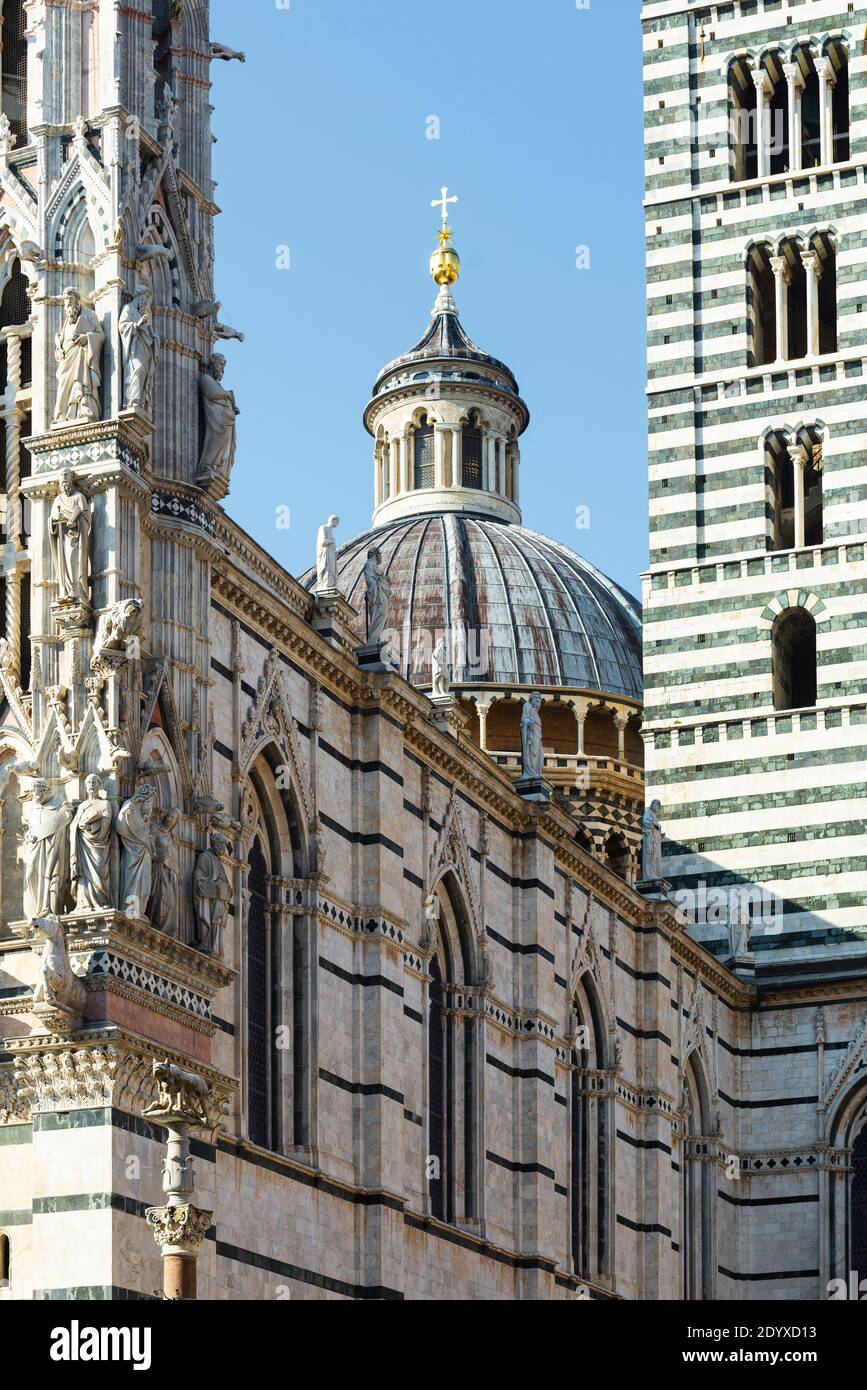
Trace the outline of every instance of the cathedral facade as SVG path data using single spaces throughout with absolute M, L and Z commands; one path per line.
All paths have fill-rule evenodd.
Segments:
M 150 0 L 134 9 L 3 0 L 0 142 L 0 340 L 4 445 L 0 759 L 0 1300 L 155 1299 L 171 1259 L 196 1268 L 201 1299 L 821 1299 L 864 1255 L 867 1008 L 856 798 L 845 771 L 857 756 L 858 656 L 834 657 L 858 616 L 858 188 L 867 166 L 858 128 L 861 15 L 833 16 L 830 0 L 800 0 L 793 27 L 765 0 L 707 7 L 648 0 L 642 21 L 646 62 L 652 537 L 643 640 L 638 602 L 580 557 L 522 524 L 521 445 L 531 417 L 512 369 L 469 338 L 455 300 L 460 269 L 442 192 L 434 310 L 420 339 L 380 370 L 362 415 L 373 444 L 372 530 L 337 548 L 338 518 L 323 519 L 313 570 L 296 580 L 232 521 L 229 488 L 245 486 L 243 438 L 220 344 L 238 333 L 219 319 L 209 101 L 211 63 L 242 58 L 211 38 L 207 0 Z

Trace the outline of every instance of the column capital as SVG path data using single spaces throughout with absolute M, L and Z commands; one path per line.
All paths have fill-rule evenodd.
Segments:
M 794 62 L 787 62 L 783 64 L 783 71 L 787 81 L 790 85 L 794 85 L 798 87 L 803 91 L 805 84 L 805 80 L 799 64 Z
M 820 82 L 824 82 L 831 86 L 836 86 L 836 74 L 831 61 L 827 56 L 822 56 L 814 59 L 814 65 Z
M 805 468 L 808 460 L 808 450 L 802 445 L 797 444 L 787 446 L 787 452 L 794 466 L 802 468 Z
M 823 271 L 823 262 L 818 252 L 814 250 L 809 250 L 800 252 L 800 259 L 806 270 L 813 273 L 817 279 L 821 278 Z
M 787 259 L 785 256 L 774 255 L 770 257 L 770 262 L 771 268 L 775 276 L 780 276 L 786 285 L 791 284 L 792 275 L 792 271 Z
M 751 75 L 758 94 L 770 97 L 773 91 L 773 84 L 767 69 L 759 65 L 751 68 Z
M 147 1223 L 151 1228 L 155 1241 L 163 1255 L 176 1254 L 191 1257 L 196 1255 L 213 1219 L 213 1212 L 200 1209 L 190 1204 L 147 1208 L 145 1214 Z

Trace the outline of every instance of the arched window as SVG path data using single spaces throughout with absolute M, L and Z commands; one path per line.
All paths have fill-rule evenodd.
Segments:
M 11 1249 L 9 1237 L 4 1233 L 0 1233 L 0 1289 L 7 1288 L 11 1285 Z
M 605 865 L 621 878 L 628 882 L 630 871 L 630 852 L 628 843 L 622 833 L 616 832 L 609 836 L 605 848 Z
M 6 0 L 2 7 L 2 110 L 9 120 L 12 132 L 17 138 L 18 145 L 26 145 L 28 136 L 27 125 L 27 45 L 25 37 L 26 18 L 24 13 L 23 0 Z
M 682 1102 L 685 1113 L 686 1131 L 683 1144 L 682 1183 L 682 1240 L 683 1294 L 684 1300 L 703 1300 L 712 1298 L 713 1242 L 712 1223 L 715 1168 L 711 1160 L 711 1146 L 707 1136 L 710 1128 L 710 1109 L 707 1085 L 697 1055 L 693 1054 L 686 1062 Z
M 775 280 L 770 251 L 766 245 L 759 245 L 752 248 L 749 259 L 748 317 L 751 340 L 751 365 L 758 366 L 774 363 L 777 356 L 775 289 Z
M 730 152 L 730 171 L 733 181 L 742 181 L 755 178 L 758 172 L 756 90 L 749 59 L 740 56 L 730 66 L 729 75 L 730 129 L 731 133 Z
M 482 489 L 483 483 L 483 438 L 477 413 L 472 411 L 469 423 L 463 427 L 462 436 L 462 486 L 466 488 Z
M 785 610 L 776 618 L 772 631 L 772 652 L 774 708 L 779 711 L 814 708 L 817 700 L 817 637 L 815 620 L 807 610 L 799 607 Z
M 843 43 L 837 39 L 827 46 L 826 54 L 833 70 L 831 100 L 831 131 L 830 138 L 833 162 L 839 163 L 849 161 L 851 154 L 850 129 L 850 93 L 848 53 Z
M 604 1073 L 608 1065 L 605 1025 L 597 992 L 591 976 L 584 974 L 574 1000 L 574 1008 L 578 1030 L 570 1091 L 570 1222 L 572 1265 L 575 1275 L 595 1283 L 610 1276 L 610 1228 L 611 1156 L 610 1145 L 611 1121 L 610 1098 L 602 1093 L 606 1082 Z
M 434 487 L 435 480 L 434 461 L 434 428 L 429 422 L 427 416 L 423 414 L 413 435 L 414 461 L 414 488 L 419 489 L 429 489 Z
M 853 1145 L 852 1160 L 853 1172 L 850 1201 L 850 1239 L 851 1259 L 849 1268 L 858 1272 L 860 1279 L 867 1278 L 867 1115 L 864 1115 Z
M 478 1062 L 476 1051 L 478 1020 L 467 1011 L 458 1016 L 455 996 L 472 982 L 473 972 L 468 925 L 459 886 L 449 876 L 440 883 L 436 896 L 439 914 L 429 968 L 428 1009 L 428 1060 L 427 1153 L 429 1160 L 427 1174 L 432 1215 L 446 1222 L 474 1220 L 477 1216 L 479 1175 L 478 1124 L 477 1116 Z
M 770 174 L 785 173 L 790 167 L 790 116 L 788 96 L 788 86 L 784 70 L 784 56 L 779 52 L 767 56 L 764 62 L 768 109 L 767 117 L 768 129 Z

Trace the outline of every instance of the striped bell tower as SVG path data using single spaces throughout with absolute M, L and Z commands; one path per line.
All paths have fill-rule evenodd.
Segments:
M 862 972 L 867 941 L 867 846 L 864 766 L 867 753 L 867 461 L 865 453 L 865 364 L 867 360 L 867 122 L 864 118 L 866 3 L 832 5 L 822 0 L 740 0 L 701 7 L 683 0 L 645 0 L 643 15 L 647 256 L 650 567 L 644 578 L 646 715 L 648 801 L 659 798 L 665 834 L 664 870 L 702 942 L 758 979 Z

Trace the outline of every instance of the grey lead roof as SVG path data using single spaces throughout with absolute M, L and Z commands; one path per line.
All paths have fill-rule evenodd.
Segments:
M 430 683 L 430 648 L 441 632 L 470 634 L 464 648 L 458 639 L 453 680 L 457 684 L 573 688 L 642 699 L 641 610 L 637 600 L 563 545 L 522 527 L 466 514 L 438 514 L 408 518 L 373 530 L 344 545 L 339 552 L 339 585 L 359 615 L 358 632 L 361 637 L 364 600 L 363 568 L 369 548 L 379 547 L 393 588 L 391 628 L 400 635 L 401 673 L 418 686 Z M 311 572 L 301 580 L 310 588 L 315 578 Z

